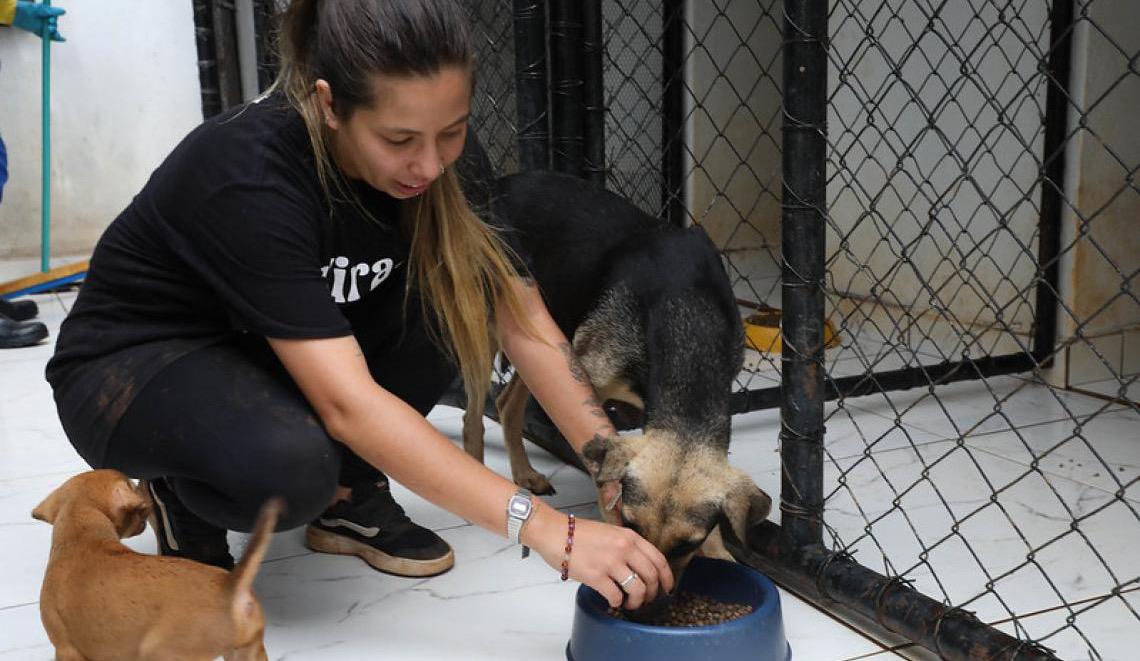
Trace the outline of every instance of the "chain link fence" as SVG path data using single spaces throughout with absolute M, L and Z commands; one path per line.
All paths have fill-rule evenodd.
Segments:
M 1119 659 L 1132 657 L 1127 634 L 1140 629 L 1140 487 L 1140 383 L 1140 234 L 1139 139 L 1129 120 L 1140 101 L 1140 9 L 1128 0 L 705 0 L 487 0 L 467 3 L 476 29 L 480 60 L 472 123 L 501 174 L 533 168 L 559 168 L 595 179 L 662 219 L 702 225 L 720 248 L 744 314 L 783 309 L 783 354 L 750 349 L 735 398 L 737 412 L 782 407 L 780 522 L 751 534 L 740 556 L 822 606 L 901 645 L 916 643 L 946 658 L 1063 658 Z
M 825 286 L 829 317 L 846 341 L 827 356 L 828 379 L 877 379 L 878 374 L 918 367 L 921 374 L 910 391 L 839 399 L 826 413 L 828 427 L 849 433 L 825 438 L 825 543 L 933 598 L 1070 657 L 1105 659 L 1130 656 L 1123 640 L 1097 640 L 1085 623 L 1140 625 L 1140 586 L 1133 545 L 1140 540 L 1136 462 L 1140 437 L 1129 431 L 1139 421 L 1140 300 L 1136 297 L 1139 141 L 1117 129 L 1140 98 L 1138 7 L 1116 2 L 1065 2 L 977 0 L 959 3 L 833 0 L 829 17 L 826 219 L 828 238 Z M 1088 384 L 1080 396 L 1067 392 L 1077 381 Z M 972 380 L 944 386 L 954 373 Z
M 1128 652 L 1097 636 L 1106 626 L 1137 626 L 1140 582 L 1130 549 L 1140 542 L 1135 434 L 1140 347 L 1140 310 L 1135 291 L 1138 142 L 1125 129 L 1129 104 L 1139 102 L 1137 10 L 1126 3 L 975 0 L 968 2 L 835 0 L 824 7 L 823 115 L 817 123 L 791 112 L 800 89 L 786 63 L 789 46 L 814 39 L 777 1 L 682 3 L 617 0 L 602 2 L 606 184 L 656 215 L 677 220 L 674 202 L 681 201 L 684 221 L 703 224 L 720 247 L 742 306 L 792 309 L 788 292 L 816 285 L 838 345 L 816 354 L 787 336 L 784 358 L 753 350 L 739 380 L 738 410 L 782 404 L 781 391 L 796 395 L 783 370 L 815 362 L 825 366 L 820 428 L 783 428 L 782 445 L 796 447 L 819 435 L 819 502 L 783 495 L 783 526 L 819 526 L 821 545 L 812 552 L 754 539 L 769 568 L 793 556 L 811 569 L 806 592 L 838 610 L 838 582 L 862 581 L 863 620 L 925 645 L 945 657 L 1048 658 L 1048 647 L 1067 657 L 1120 658 Z M 820 279 L 790 266 L 783 218 L 798 210 L 818 213 L 825 244 Z M 821 138 L 821 204 L 788 195 L 787 167 L 814 155 L 791 136 L 814 133 Z M 785 452 L 785 470 L 813 470 L 807 453 Z M 1015 637 L 994 636 L 976 622 L 985 622 Z M 525 4 L 557 12 L 555 2 Z M 501 2 L 500 21 L 511 17 Z

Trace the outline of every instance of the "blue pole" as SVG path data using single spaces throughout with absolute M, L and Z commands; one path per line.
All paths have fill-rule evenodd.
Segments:
M 41 157 L 42 169 L 41 212 L 41 271 L 45 273 L 50 270 L 50 220 L 51 216 L 50 201 L 50 53 L 51 36 L 50 27 L 45 20 L 42 35 L 42 151 Z M 51 7 L 51 0 L 43 0 L 43 6 Z

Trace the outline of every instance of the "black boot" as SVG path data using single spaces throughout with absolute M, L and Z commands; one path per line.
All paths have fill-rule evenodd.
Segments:
M 353 487 L 350 499 L 336 503 L 306 528 L 306 545 L 314 551 L 357 556 L 378 570 L 397 575 L 412 577 L 432 576 L 448 570 L 454 565 L 454 552 L 448 544 L 434 532 L 412 522 L 392 497 L 387 479 L 381 475 L 379 482 L 370 481 Z
M 0 297 L 0 315 L 7 317 L 13 321 L 24 321 L 32 319 L 38 315 L 38 307 L 35 301 L 24 299 L 26 300 L 10 301 Z
M 48 336 L 48 329 L 43 323 L 31 321 L 15 321 L 8 317 L 0 314 L 0 348 L 14 348 L 25 347 L 37 344 Z

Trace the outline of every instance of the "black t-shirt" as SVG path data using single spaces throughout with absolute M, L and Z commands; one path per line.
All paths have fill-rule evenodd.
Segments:
M 154 172 L 147 184 L 100 238 L 77 300 L 61 327 L 55 354 L 45 369 L 67 434 L 89 461 L 102 456 L 104 444 L 136 392 L 161 369 L 190 351 L 243 334 L 280 338 L 324 338 L 357 335 L 362 345 L 378 346 L 399 336 L 403 320 L 409 241 L 398 222 L 401 202 L 358 181 L 351 184 L 370 217 L 345 200 L 329 204 L 317 177 L 313 152 L 301 117 L 280 95 L 273 95 L 210 120 L 193 130 Z M 489 218 L 490 168 L 476 142 L 471 138 L 458 165 L 466 194 L 479 214 Z M 408 305 L 407 314 L 419 314 L 419 303 Z

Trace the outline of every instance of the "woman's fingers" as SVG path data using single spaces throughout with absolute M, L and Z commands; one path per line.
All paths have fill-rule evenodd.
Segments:
M 612 607 L 623 607 L 633 610 L 653 601 L 664 591 L 673 591 L 674 579 L 667 561 L 658 549 L 632 530 L 596 521 L 580 520 L 570 563 L 570 573 L 594 589 L 605 598 Z M 551 546 L 542 553 L 551 566 L 557 567 L 561 560 L 560 549 Z
M 610 575 L 625 596 L 624 603 L 625 607 L 631 610 L 635 610 L 645 603 L 648 589 L 647 585 L 634 570 L 627 567 Z
M 664 555 L 654 546 L 645 539 L 638 536 L 638 546 L 648 560 L 656 570 L 655 574 L 662 589 L 667 593 L 671 593 L 674 588 L 675 584 L 671 569 Z
M 608 576 L 602 576 L 598 582 L 586 583 L 604 597 L 611 608 L 620 608 L 626 596 L 624 592 L 618 587 L 617 583 Z
M 636 583 L 643 585 L 645 590 L 643 603 L 650 603 L 657 597 L 659 590 L 659 581 L 658 570 L 650 558 L 646 556 L 638 547 L 629 563 L 630 567 L 637 577 Z

